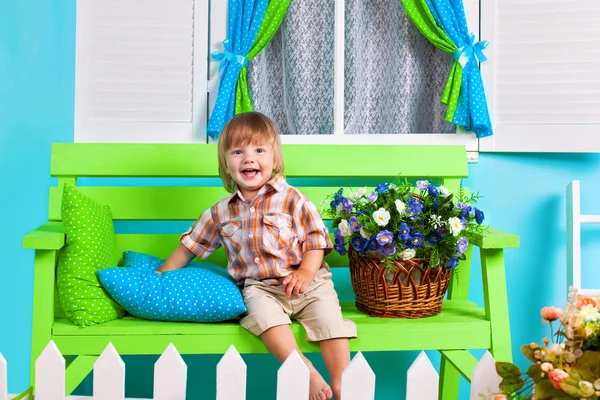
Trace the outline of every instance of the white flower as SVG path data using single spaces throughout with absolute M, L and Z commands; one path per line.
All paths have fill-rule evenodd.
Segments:
M 380 226 L 385 227 L 388 223 L 390 219 L 390 213 L 383 207 L 373 213 L 373 217 L 376 223 Z
M 350 225 L 348 221 L 344 219 L 342 219 L 338 226 L 338 230 L 339 229 L 342 236 L 347 237 L 352 235 L 352 231 L 350 227 Z
M 593 322 L 597 321 L 600 316 L 600 315 L 597 308 L 590 304 L 588 304 L 581 308 L 581 315 L 584 320 Z
M 366 186 L 362 188 L 361 188 L 354 192 L 352 192 L 349 194 L 349 198 L 353 201 L 357 201 L 365 195 L 367 190 Z
M 343 209 L 343 207 L 342 203 L 339 203 L 336 207 L 336 213 L 340 213 Z
M 406 204 L 400 200 L 396 199 L 398 200 L 395 200 L 395 205 L 398 212 L 401 215 L 405 212 L 406 208 Z
M 413 248 L 409 248 L 404 250 L 400 253 L 401 258 L 404 260 L 409 260 L 415 257 L 416 254 L 416 250 Z
M 433 213 L 430 217 L 431 223 L 435 230 L 436 229 L 437 229 L 445 224 L 445 222 L 441 220 L 442 217 L 438 215 L 434 214 Z
M 438 191 L 442 198 L 443 197 L 448 197 L 450 193 L 448 189 L 445 186 L 441 185 L 438 187 Z
M 581 394 L 585 397 L 589 397 L 593 395 L 594 393 L 594 388 L 591 382 L 583 380 L 579 381 L 579 388 L 581 392 Z
M 459 234 L 464 228 L 460 219 L 456 217 L 450 217 L 448 221 L 451 233 L 454 235 L 452 236 L 458 236 Z
M 541 370 L 545 372 L 548 372 L 554 369 L 553 364 L 552 364 L 548 362 L 545 362 L 541 364 Z
M 368 239 L 370 238 L 370 234 L 365 231 L 364 230 L 361 226 L 360 230 L 360 234 L 363 238 Z

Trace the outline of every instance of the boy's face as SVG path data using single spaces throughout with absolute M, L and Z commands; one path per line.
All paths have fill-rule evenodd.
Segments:
M 271 179 L 274 165 L 274 155 L 272 143 L 270 144 L 249 144 L 230 148 L 226 156 L 227 168 L 227 172 L 237 184 L 240 191 L 247 201 L 253 200 L 259 190 Z

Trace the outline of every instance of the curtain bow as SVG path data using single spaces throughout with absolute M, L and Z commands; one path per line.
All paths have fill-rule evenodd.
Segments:
M 453 54 L 455 62 L 458 59 L 459 64 L 464 68 L 467 63 L 474 53 L 479 62 L 483 62 L 487 60 L 487 58 L 482 51 L 488 46 L 488 41 L 480 41 L 474 44 L 475 36 L 472 32 L 469 36 L 469 43 L 466 45 L 456 50 Z
M 224 52 L 212 52 L 212 59 L 215 61 L 221 61 L 219 68 L 219 75 L 225 66 L 227 62 L 235 62 L 245 67 L 248 65 L 248 59 L 244 56 L 237 54 L 231 52 L 231 44 L 229 39 L 223 40 Z

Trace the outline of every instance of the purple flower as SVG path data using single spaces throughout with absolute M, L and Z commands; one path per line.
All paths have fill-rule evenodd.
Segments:
M 457 245 L 458 254 L 460 255 L 464 253 L 467 249 L 469 244 L 468 239 L 465 237 L 461 237 L 458 242 Z
M 380 193 L 381 194 L 385 193 L 388 191 L 390 184 L 388 183 L 381 183 L 383 184 L 378 184 L 376 187 L 376 191 Z
M 459 263 L 459 259 L 456 257 L 448 261 L 447 268 L 451 269 L 455 268 L 458 264 Z
M 416 184 L 417 188 L 422 191 L 427 190 L 430 186 L 430 185 L 429 181 L 425 180 L 420 180 L 422 181 L 417 181 Z
M 424 235 L 418 232 L 412 235 L 410 239 L 410 247 L 418 247 L 422 246 L 424 239 Z
M 446 226 L 442 226 L 438 231 L 441 237 L 443 237 L 447 235 L 448 234 L 448 230 Z
M 406 241 L 410 239 L 410 227 L 404 222 L 400 224 L 400 227 L 398 235 L 398 239 L 401 240 Z
M 360 253 L 364 253 L 366 250 L 369 244 L 367 240 L 361 236 L 355 236 L 351 239 L 351 243 L 354 249 Z
M 367 195 L 366 194 L 366 198 L 369 203 L 373 203 L 377 200 L 378 196 L 379 196 L 377 191 L 374 191 Z
M 353 202 L 348 199 L 349 198 L 343 198 L 342 202 L 342 206 L 343 210 L 347 212 L 349 215 L 352 211 Z
M 433 197 L 438 197 L 439 193 L 436 187 L 432 185 L 430 185 L 427 190 L 428 190 L 429 195 Z
M 339 229 L 337 229 L 334 234 L 334 237 L 335 243 L 341 243 L 343 246 L 344 241 L 344 237 Z
M 359 232 L 361 228 L 361 226 L 356 217 L 355 216 L 351 216 L 353 217 L 350 217 L 348 222 L 349 222 L 350 227 L 353 232 Z
M 484 218 L 484 212 L 476 208 L 474 208 L 476 222 L 479 224 L 480 224 L 483 222 Z
M 393 233 L 388 230 L 382 230 L 377 234 L 376 239 L 379 245 L 383 246 L 392 242 L 393 240 Z
M 396 252 L 396 248 L 395 244 L 391 243 L 389 243 L 379 248 L 379 252 L 383 255 L 385 256 L 392 255 Z
M 465 207 L 467 205 L 463 203 L 459 201 L 459 202 L 456 203 L 455 207 L 459 209 L 461 209 Z

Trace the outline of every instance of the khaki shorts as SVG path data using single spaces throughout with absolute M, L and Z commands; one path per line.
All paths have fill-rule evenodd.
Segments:
M 343 318 L 337 294 L 332 281 L 330 272 L 321 270 L 303 294 L 287 298 L 283 289 L 283 285 L 276 285 L 270 286 L 259 281 L 246 279 L 243 291 L 244 302 L 247 308 L 247 314 L 239 321 L 243 327 L 258 337 L 268 329 L 280 325 L 291 324 L 291 319 L 295 319 L 305 328 L 308 341 L 319 341 L 336 338 L 356 338 L 357 334 L 356 325 L 352 321 Z

